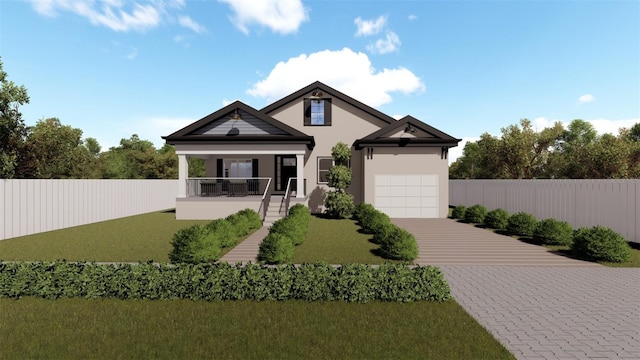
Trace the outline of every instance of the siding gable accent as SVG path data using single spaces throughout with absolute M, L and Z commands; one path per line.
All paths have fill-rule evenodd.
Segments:
M 238 113 L 242 118 L 242 120 L 231 120 L 229 117 L 234 113 L 224 114 L 221 118 L 214 120 L 208 124 L 192 132 L 195 135 L 228 135 L 233 136 L 234 133 L 246 135 L 287 135 L 287 132 L 252 115 L 246 112 L 239 110 Z
M 457 146 L 461 139 L 457 139 L 450 136 L 411 116 L 405 116 L 405 117 L 361 139 L 355 140 L 355 145 L 357 149 L 370 146 L 418 146 L 422 147 L 439 146 L 446 148 Z M 407 133 L 407 136 L 402 136 L 405 128 L 410 128 L 414 131 Z

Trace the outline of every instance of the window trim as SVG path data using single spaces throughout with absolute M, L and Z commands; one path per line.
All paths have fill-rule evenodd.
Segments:
M 316 126 L 320 127 L 323 126 L 331 126 L 332 124 L 331 111 L 332 107 L 331 102 L 331 98 L 324 98 L 320 99 L 324 104 L 324 124 L 311 124 L 311 102 L 316 99 L 304 98 L 304 117 L 303 126 Z
M 316 170 L 317 180 L 317 184 L 328 184 L 328 182 L 322 182 L 321 180 L 320 171 L 326 171 L 328 175 L 328 173 L 335 164 L 332 157 L 330 156 L 317 156 L 317 163 Z M 323 160 L 328 160 L 326 159 L 331 160 L 331 166 L 329 169 L 325 170 L 321 170 L 320 167 L 320 161 Z

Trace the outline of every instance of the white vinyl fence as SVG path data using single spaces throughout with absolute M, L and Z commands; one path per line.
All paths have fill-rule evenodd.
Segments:
M 12 180 L 0 179 L 0 240 L 47 231 L 168 209 L 174 208 L 177 194 L 178 180 Z
M 484 205 L 489 210 L 501 208 L 512 213 L 522 211 L 529 213 L 540 219 L 553 218 L 566 221 L 575 228 L 599 225 L 608 227 L 621 234 L 629 241 L 640 243 L 640 179 L 630 180 L 449 180 L 449 204 L 470 206 L 476 204 Z

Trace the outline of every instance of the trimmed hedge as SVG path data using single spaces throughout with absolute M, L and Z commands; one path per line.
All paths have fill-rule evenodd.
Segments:
M 509 217 L 509 213 L 505 210 L 501 209 L 495 209 L 488 212 L 484 219 L 484 224 L 486 227 L 498 230 L 502 230 L 506 229 L 508 222 Z
M 536 227 L 538 221 L 533 215 L 523 212 L 519 212 L 510 216 L 508 221 L 506 230 L 512 235 L 527 236 L 531 237 Z
M 222 245 L 219 237 L 205 226 L 201 225 L 195 225 L 179 230 L 175 233 L 171 243 L 173 247 L 173 251 L 169 254 L 169 258 L 172 263 L 195 263 L 212 262 L 218 260 L 221 254 Z
M 418 255 L 418 248 L 416 240 L 414 236 L 405 230 L 391 223 L 390 218 L 385 214 L 375 209 L 372 205 L 363 203 L 357 206 L 354 212 L 354 216 L 365 233 L 373 234 L 372 242 L 380 245 L 380 249 L 381 255 L 385 258 L 403 260 L 407 261 L 416 259 Z
M 609 228 L 599 226 L 595 226 L 590 228 L 581 228 L 576 231 L 574 235 L 574 240 L 572 248 L 572 253 L 576 256 L 583 259 L 592 261 L 621 262 L 629 261 L 631 258 L 631 248 L 624 237 Z
M 464 217 L 464 221 L 468 223 L 482 224 L 487 213 L 487 208 L 479 204 L 476 204 L 466 209 Z
M 171 242 L 172 250 L 169 255 L 169 258 L 172 263 L 199 263 L 217 261 L 220 257 L 222 248 L 227 248 L 235 246 L 239 240 L 254 230 L 262 226 L 262 222 L 258 213 L 251 209 L 244 209 L 223 219 L 215 219 L 205 226 L 200 225 L 196 225 L 176 231 Z
M 452 211 L 452 218 L 460 220 L 463 220 L 465 217 L 466 207 L 462 205 L 457 205 L 459 206 L 455 206 Z
M 533 234 L 533 239 L 547 245 L 571 245 L 573 242 L 573 236 L 574 230 L 569 223 L 551 218 L 540 221 L 537 225 Z
M 259 261 L 263 261 L 269 264 L 276 264 L 287 263 L 292 260 L 295 246 L 302 244 L 305 239 L 311 217 L 310 210 L 305 206 L 301 204 L 297 204 L 291 207 L 287 216 L 274 222 L 270 228 L 269 233 L 262 241 L 260 245 L 258 256 Z
M 0 298 L 18 298 L 30 296 L 50 299 L 79 297 L 84 298 L 146 299 L 155 300 L 182 299 L 214 301 L 233 300 L 280 300 L 301 299 L 309 301 L 345 301 L 350 302 L 387 301 L 409 302 L 416 301 L 445 301 L 451 298 L 450 289 L 440 269 L 436 267 L 411 267 L 395 264 L 384 264 L 378 267 L 355 264 L 334 267 L 323 263 L 271 267 L 252 264 L 243 265 L 215 264 L 183 264 L 174 266 L 145 263 L 137 264 L 106 264 L 55 262 L 51 263 L 37 262 L 0 263 Z

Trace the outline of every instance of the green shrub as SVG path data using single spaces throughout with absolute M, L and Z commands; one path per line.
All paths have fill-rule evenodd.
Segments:
M 352 173 L 351 169 L 346 166 L 342 165 L 334 165 L 329 171 L 327 178 L 327 186 L 336 188 L 339 191 L 345 190 L 351 184 L 352 178 Z
M 220 239 L 221 245 L 224 248 L 232 247 L 236 245 L 239 239 L 237 235 L 236 231 L 231 223 L 225 219 L 216 219 L 207 224 L 207 228 L 213 233 Z
M 373 237 L 371 241 L 376 244 L 383 246 L 386 241 L 390 239 L 388 235 L 398 227 L 390 222 L 381 222 L 379 227 L 377 227 L 375 233 L 374 231 Z
M 576 231 L 574 235 L 574 240 L 572 248 L 572 253 L 577 257 L 587 260 L 594 261 L 623 262 L 631 260 L 631 248 L 623 236 L 608 228 L 599 226 L 595 226 L 590 228 L 581 228 Z
M 405 230 L 396 226 L 392 226 L 388 233 L 386 234 L 386 238 L 382 240 L 381 246 L 381 250 L 385 258 L 403 260 L 413 260 L 417 258 L 418 254 L 418 248 L 416 240 L 414 236 Z
M 375 210 L 368 219 L 367 218 L 368 223 L 362 225 L 363 231 L 370 234 L 374 234 L 380 231 L 387 226 L 391 224 L 391 221 L 388 215 L 377 210 Z
M 240 213 L 236 213 L 226 217 L 226 219 L 232 226 L 238 238 L 246 236 L 251 230 L 251 226 L 250 222 L 247 217 L 239 214 Z
M 500 230 L 506 229 L 509 217 L 509 213 L 505 210 L 501 209 L 495 209 L 488 212 L 484 219 L 484 225 L 489 228 Z
M 294 252 L 294 245 L 291 238 L 281 233 L 269 233 L 261 242 L 259 249 L 258 259 L 269 264 L 276 264 L 287 263 L 292 260 Z
M 202 264 L 157 265 L 148 263 L 134 264 L 110 264 L 51 262 L 13 262 L 0 265 L 0 298 L 18 298 L 30 296 L 54 299 L 63 297 L 132 299 L 163 300 L 183 299 L 213 301 L 238 300 L 281 300 L 300 299 L 310 301 L 347 301 L 351 302 L 388 301 L 408 302 L 415 301 L 445 301 L 451 298 L 450 289 L 440 269 L 436 267 L 408 266 L 387 263 L 376 267 L 357 264 L 336 267 L 326 264 L 316 264 L 265 266 L 252 264 L 242 265 L 230 265 L 226 263 Z
M 510 216 L 507 225 L 507 230 L 510 234 L 514 235 L 525 236 L 532 236 L 534 231 L 537 224 L 537 219 L 533 215 L 523 212 L 519 212 Z
M 368 203 L 362 202 L 355 206 L 354 209 L 352 216 L 361 226 L 362 222 L 362 219 L 371 216 L 371 215 L 375 210 L 376 209 L 372 205 Z
M 352 215 L 354 208 L 354 199 L 353 195 L 342 191 L 333 191 L 328 193 L 325 200 L 326 214 L 332 218 L 341 219 L 348 218 Z
M 471 223 L 482 224 L 487 213 L 487 209 L 483 206 L 479 204 L 476 204 L 466 209 L 464 217 L 464 222 Z
M 455 206 L 452 211 L 452 218 L 462 220 L 465 218 L 466 207 L 462 205 L 457 205 L 459 206 Z
M 246 218 L 248 222 L 250 230 L 260 229 L 263 225 L 262 220 L 260 216 L 255 210 L 247 208 L 238 212 L 237 214 Z
M 220 238 L 210 231 L 208 227 L 201 225 L 193 225 L 193 226 L 178 230 L 174 235 L 171 243 L 173 248 L 169 255 L 171 263 L 199 263 L 212 262 L 218 260 L 221 254 L 221 243 Z
M 544 244 L 551 245 L 571 245 L 573 242 L 573 228 L 566 222 L 550 218 L 540 221 L 535 228 L 533 235 L 534 240 L 538 241 Z

